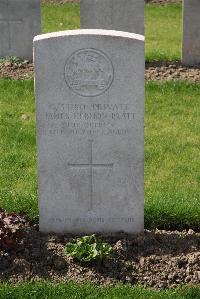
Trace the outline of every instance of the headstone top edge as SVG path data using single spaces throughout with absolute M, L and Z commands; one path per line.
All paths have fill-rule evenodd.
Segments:
M 53 38 L 68 36 L 88 35 L 98 36 L 109 36 L 127 38 L 132 39 L 144 42 L 145 38 L 143 35 L 132 33 L 121 31 L 112 30 L 94 29 L 80 29 L 78 30 L 71 30 L 61 31 L 44 34 L 39 35 L 35 36 L 33 41 L 36 42 L 42 40 Z

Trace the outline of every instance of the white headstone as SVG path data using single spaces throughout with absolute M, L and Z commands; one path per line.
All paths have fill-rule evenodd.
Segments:
M 34 39 L 35 88 L 37 108 L 37 136 L 39 167 L 39 193 L 40 227 L 41 232 L 76 233 L 109 232 L 123 231 L 129 233 L 143 231 L 143 154 L 144 80 L 144 36 L 115 31 L 99 30 L 74 30 L 41 35 Z
M 101 29 L 118 30 L 137 33 L 138 34 L 144 34 L 144 0 L 81 0 L 80 5 L 81 28 L 86 29 Z
M 200 63 L 200 0 L 184 0 L 183 24 L 183 35 L 182 56 L 182 62 L 187 65 L 194 65 Z
M 19 58 L 32 60 L 33 56 L 33 40 L 34 36 L 41 33 L 40 5 L 40 0 L 0 0 L 0 57 L 14 56 Z

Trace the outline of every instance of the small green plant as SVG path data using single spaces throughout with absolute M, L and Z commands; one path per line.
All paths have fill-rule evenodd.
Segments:
M 106 256 L 110 254 L 112 249 L 110 245 L 106 243 L 101 240 L 97 240 L 96 236 L 94 234 L 90 236 L 85 236 L 75 239 L 77 240 L 73 243 L 68 243 L 65 248 L 65 251 L 67 255 L 82 262 L 90 262 L 94 260 L 98 260 L 102 261 L 102 259 Z
M 2 63 L 9 62 L 13 64 L 19 64 L 23 62 L 23 60 L 19 58 L 14 56 L 9 56 L 11 57 L 0 57 L 0 65 Z

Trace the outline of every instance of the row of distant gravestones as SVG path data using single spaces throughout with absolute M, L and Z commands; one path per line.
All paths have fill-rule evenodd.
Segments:
M 25 59 L 32 60 L 32 45 L 34 36 L 41 34 L 40 0 L 0 0 L 0 57 L 16 56 Z M 95 28 L 125 31 L 140 34 L 144 34 L 144 2 L 140 0 L 100 0 L 96 1 L 92 0 L 81 0 L 81 28 Z M 183 34 L 183 42 L 182 59 L 184 64 L 192 65 L 195 64 L 200 63 L 200 24 L 199 20 L 200 8 L 200 0 L 184 0 Z

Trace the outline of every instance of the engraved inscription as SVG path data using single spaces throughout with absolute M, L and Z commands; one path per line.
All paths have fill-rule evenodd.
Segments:
M 102 52 L 98 50 L 92 49 L 82 49 L 72 54 L 68 60 L 65 66 L 65 76 L 66 82 L 70 89 L 72 89 L 75 93 L 84 97 L 92 97 L 97 96 L 105 92 L 111 85 L 113 80 L 114 74 L 113 68 L 111 60 L 107 56 L 107 55 Z
M 129 132 L 129 126 L 130 122 L 133 126 L 135 119 L 134 107 L 132 105 L 124 103 L 112 104 L 113 103 L 105 104 L 95 103 L 81 104 L 65 103 L 59 102 L 61 103 L 49 103 L 44 112 L 42 116 L 45 120 L 45 124 L 40 128 L 38 133 L 41 135 L 61 135 L 65 136 L 76 135 L 85 136 L 91 139 L 95 136 L 104 136 L 109 135 L 118 136 L 127 135 Z
M 74 218 L 70 217 L 64 218 L 55 218 L 51 217 L 53 218 L 49 218 L 49 223 L 95 223 L 93 224 L 100 223 L 120 223 L 118 222 L 125 223 L 132 223 L 134 222 L 134 218 L 132 217 L 124 218 L 126 217 L 113 217 L 109 218 L 99 217 L 90 217 L 86 218 L 82 217 L 83 218 L 78 217 Z
M 93 140 L 89 140 L 89 150 L 90 152 L 89 163 L 68 163 L 68 167 L 69 166 L 73 168 L 89 168 L 89 179 L 90 197 L 90 204 L 89 211 L 92 211 L 93 209 L 93 169 L 96 168 L 109 168 L 107 169 L 113 168 L 114 164 L 115 163 L 104 163 L 98 164 L 93 162 Z

